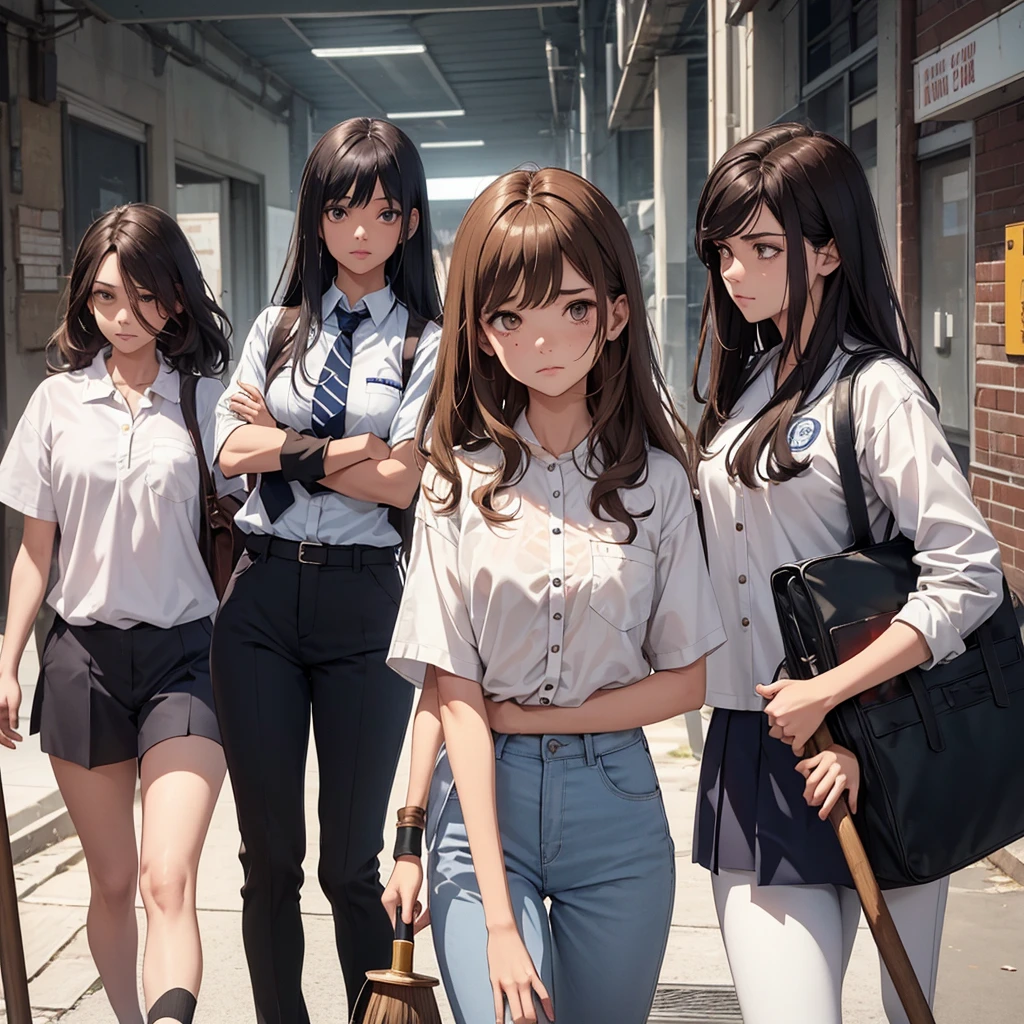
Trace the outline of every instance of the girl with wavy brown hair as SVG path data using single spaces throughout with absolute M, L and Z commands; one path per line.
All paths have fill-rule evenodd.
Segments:
M 135 203 L 110 210 L 90 226 L 78 249 L 70 275 L 67 311 L 51 342 L 54 373 L 33 392 L 0 465 L 0 501 L 24 515 L 23 538 L 12 573 L 0 673 L 0 744 L 11 747 L 20 740 L 18 666 L 44 595 L 57 614 L 41 655 L 30 725 L 51 761 L 57 782 L 82 844 L 90 880 L 88 943 L 118 1024 L 142 1024 L 136 982 L 136 891 L 140 889 L 148 918 L 143 980 L 149 1022 L 191 1022 L 202 975 L 202 957 L 195 902 L 198 860 L 225 773 L 209 670 L 210 625 L 218 600 L 197 543 L 200 520 L 200 469 L 183 410 L 183 382 L 196 375 L 195 414 L 204 450 L 212 455 L 215 406 L 224 386 L 216 378 L 228 361 L 227 318 L 208 292 L 194 254 L 175 219 L 155 207 Z M 134 798 L 139 777 L 142 797 L 141 856 L 135 843 Z M 58 568 L 56 584 L 45 594 L 55 538 Z M 219 476 L 221 494 L 236 489 Z
M 428 874 L 434 942 L 452 1008 L 459 1023 L 536 1021 L 539 1011 L 566 1024 L 640 1024 L 647 1019 L 667 941 L 674 891 L 673 844 L 642 727 L 701 706 L 705 687 L 704 658 L 725 639 L 704 563 L 686 448 L 676 437 L 690 438 L 673 411 L 646 322 L 637 262 L 624 224 L 606 197 L 587 181 L 563 169 L 511 172 L 494 181 L 471 206 L 455 239 L 436 374 L 419 427 L 427 465 L 407 583 L 388 662 L 423 690 L 414 727 L 411 779 L 386 903 L 411 920 L 422 879 L 417 843 L 409 840 L 427 805 Z

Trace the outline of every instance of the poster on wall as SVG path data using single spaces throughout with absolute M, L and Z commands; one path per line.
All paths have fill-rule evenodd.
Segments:
M 202 273 L 211 292 L 218 303 L 222 304 L 223 291 L 220 216 L 219 212 L 179 213 L 176 219 L 190 243 L 198 259 Z

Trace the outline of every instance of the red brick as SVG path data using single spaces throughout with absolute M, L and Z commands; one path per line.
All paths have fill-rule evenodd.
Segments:
M 992 532 L 998 541 L 1002 544 L 1008 547 L 1018 549 L 1024 549 L 1024 531 L 997 521 L 990 520 Z
M 989 419 L 990 413 L 982 409 L 977 409 L 975 416 L 975 425 L 977 430 L 984 431 L 989 431 Z
M 996 407 L 998 411 L 1012 413 L 1016 411 L 1016 392 L 1011 390 L 998 390 L 995 395 L 996 399 Z
M 1019 529 L 1024 528 L 1024 509 L 1014 509 L 1014 526 Z
M 991 496 L 991 479 L 976 472 L 972 474 L 971 486 L 972 484 L 972 492 L 976 499 L 989 499 Z
M 994 361 L 998 360 L 1000 356 L 1004 356 L 1005 354 L 1000 334 L 1000 341 L 996 344 L 976 344 L 976 355 L 979 360 Z
M 989 312 L 990 322 L 998 324 L 1005 324 L 1005 307 L 1004 303 L 994 303 L 989 306 Z
M 1009 433 L 1021 436 L 1024 436 L 1024 416 L 1019 417 L 1015 415 L 1001 412 L 989 414 L 990 429 L 994 432 L 999 433 Z
M 1004 300 L 1005 288 L 1005 284 L 1002 280 L 995 282 L 984 282 L 976 283 L 975 290 L 975 300 L 982 303 L 989 302 L 1001 302 Z
M 976 201 L 975 208 L 975 213 L 989 213 L 993 208 L 993 192 L 986 192 L 988 193 L 979 194 Z
M 1024 388 L 1024 366 L 1020 366 L 1018 365 L 1015 370 L 1015 384 L 1018 389 Z
M 976 136 L 986 134 L 999 126 L 999 113 L 996 111 L 984 115 L 976 120 L 975 125 L 975 132 Z
M 1002 332 L 998 326 L 989 324 L 976 325 L 975 340 L 978 345 L 988 345 L 997 347 L 1001 347 L 1002 343 Z
M 1008 455 L 1001 453 L 993 452 L 989 457 L 989 463 L 993 468 L 1010 474 L 1021 475 L 1024 467 L 1024 461 L 1021 457 Z
M 976 406 L 984 409 L 995 410 L 998 408 L 996 404 L 996 391 L 992 388 L 979 388 L 977 392 Z
M 1014 526 L 1014 510 L 1007 506 L 995 503 L 991 503 L 989 512 L 985 517 L 991 521 Z
M 1012 484 L 1005 483 L 1001 481 L 992 481 L 992 501 L 1000 503 L 1012 507 L 1024 507 L 1024 489 L 1018 487 Z
M 1012 123 L 986 130 L 980 134 L 984 135 L 987 151 L 1006 148 L 1024 139 L 1024 127 L 1015 121 Z
M 991 209 L 997 211 L 1013 211 L 1024 205 L 1024 197 L 1019 186 L 1013 185 L 987 194 L 991 199 Z
M 1024 105 L 1020 104 L 1012 104 L 1003 108 L 998 111 L 1000 126 L 1004 126 L 1021 120 L 1024 116 L 1020 113 Z
M 975 184 L 976 192 L 979 196 L 985 193 L 994 191 L 1013 186 L 1015 182 L 1015 170 L 1013 166 L 1009 166 L 977 175 Z
M 1005 261 L 1001 260 L 992 262 L 977 262 L 975 269 L 976 282 L 988 282 L 1003 281 L 1005 278 Z
M 976 386 L 996 386 L 1013 387 L 1015 383 L 1015 377 L 1014 368 L 1009 366 L 1004 363 L 979 361 L 976 368 Z M 1024 375 L 1018 383 L 1024 387 Z

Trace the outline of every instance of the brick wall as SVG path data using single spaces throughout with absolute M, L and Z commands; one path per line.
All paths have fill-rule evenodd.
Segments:
M 975 399 L 976 452 L 972 473 L 972 490 L 1001 545 L 1008 577 L 1016 588 L 1024 586 L 1024 358 L 1005 354 L 1004 225 L 1024 220 L 1024 101 L 979 117 L 975 123 L 975 283 L 976 394 Z
M 971 487 L 977 503 L 1000 543 L 1007 577 L 1014 588 L 1024 593 L 1024 358 L 1005 354 L 1004 251 L 1004 225 L 1024 220 L 1024 103 L 1015 103 L 978 117 L 975 122 L 975 284 L 974 333 L 976 365 L 975 420 L 975 450 L 971 470 Z M 916 0 L 914 58 L 932 50 L 1003 9 L 1009 0 Z

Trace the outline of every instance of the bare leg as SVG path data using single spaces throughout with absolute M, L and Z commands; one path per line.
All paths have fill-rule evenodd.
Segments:
M 138 872 L 133 810 L 137 765 L 136 759 L 91 769 L 51 756 L 51 762 L 58 785 L 82 844 L 90 879 L 91 890 L 87 924 L 89 945 L 107 995 L 119 1024 L 142 1024 L 136 984 L 136 968 L 138 941 L 135 906 Z
M 147 915 L 147 937 L 143 969 L 143 985 L 148 1008 L 166 991 L 182 987 L 197 996 L 202 976 L 202 956 L 196 909 L 196 880 L 199 858 L 226 770 L 221 745 L 201 736 L 185 736 L 166 740 L 149 749 L 142 760 L 143 828 L 140 887 Z

